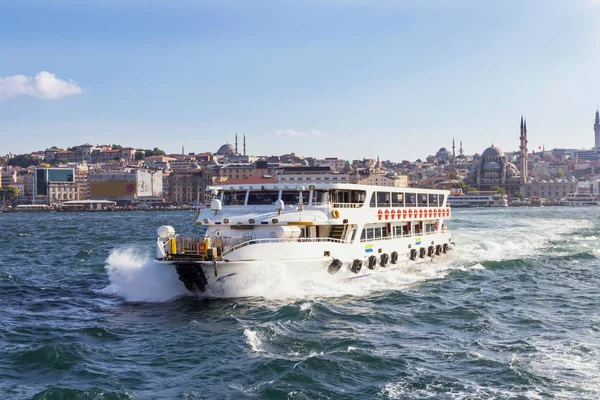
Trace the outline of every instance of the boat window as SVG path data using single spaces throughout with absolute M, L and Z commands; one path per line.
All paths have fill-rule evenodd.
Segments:
M 299 199 L 300 191 L 283 191 L 281 196 L 281 200 L 283 200 L 285 204 L 299 204 Z M 302 191 L 303 204 L 307 205 L 308 204 L 310 192 L 308 191 Z
M 361 234 L 360 240 L 362 241 L 363 240 L 366 238 L 366 229 L 362 229 Z
M 404 205 L 404 194 L 402 193 L 393 192 L 392 195 L 392 207 L 403 207 Z
M 382 236 L 382 228 L 380 227 L 376 227 L 374 230 L 374 237 L 377 238 L 381 238 Z
M 366 199 L 366 191 L 362 191 L 354 190 L 355 191 L 351 191 L 351 203 L 363 205 Z
M 429 206 L 432 207 L 437 207 L 438 205 L 438 194 L 429 194 Z
M 419 193 L 418 198 L 417 206 L 422 207 L 426 207 L 428 198 L 427 199 L 427 194 L 420 194 Z
M 329 203 L 329 195 L 328 191 L 324 190 L 317 190 L 319 191 L 314 191 L 313 196 L 313 204 L 325 204 Z
M 405 206 L 408 207 L 415 207 L 416 205 L 416 195 L 413 193 L 406 193 L 405 198 L 406 202 Z
M 243 191 L 225 191 L 223 192 L 222 203 L 224 205 L 244 205 L 246 197 L 246 192 L 245 190 Z
M 390 193 L 388 192 L 379 192 L 378 190 L 377 195 L 377 207 L 390 207 Z
M 365 228 L 366 234 L 367 239 L 373 239 L 374 235 L 374 229 L 372 228 Z
M 269 205 L 273 204 L 278 200 L 279 196 L 279 191 L 256 191 L 254 192 L 250 192 L 248 198 L 248 205 Z
M 371 196 L 370 203 L 370 207 L 376 207 L 376 192 L 373 192 Z

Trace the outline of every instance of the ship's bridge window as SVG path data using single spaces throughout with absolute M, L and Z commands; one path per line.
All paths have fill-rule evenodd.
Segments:
M 299 201 L 300 191 L 283 191 L 281 196 L 281 200 L 283 200 L 285 204 L 299 204 Z M 302 194 L 303 204 L 307 205 L 308 204 L 310 192 L 308 191 L 302 191 Z
M 408 207 L 415 207 L 416 205 L 416 194 L 412 193 L 406 193 L 405 198 L 406 202 L 405 206 Z
M 377 207 L 390 207 L 390 193 L 388 192 L 384 192 L 378 191 L 377 194 Z
M 223 192 L 222 203 L 224 205 L 244 205 L 246 197 L 246 192 L 245 190 L 243 191 L 225 191 Z
M 392 192 L 392 207 L 403 207 L 404 205 L 404 194 L 402 193 Z
M 371 194 L 370 203 L 370 207 L 376 207 L 376 192 L 374 192 Z
M 418 198 L 417 206 L 422 207 L 428 206 L 427 205 L 428 201 L 427 194 L 420 194 L 419 193 Z
M 329 203 L 329 192 L 326 190 L 315 190 L 313 194 L 313 204 L 325 204 Z
M 279 196 L 279 191 L 269 191 L 265 190 L 263 191 L 258 191 L 250 192 L 248 198 L 248 205 L 269 205 L 273 204 L 278 200 Z
M 432 207 L 437 207 L 438 205 L 438 194 L 429 194 L 429 206 Z

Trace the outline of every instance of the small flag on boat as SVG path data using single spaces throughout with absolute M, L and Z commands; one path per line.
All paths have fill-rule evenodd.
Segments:
M 368 253 L 372 253 L 373 251 L 373 244 L 368 244 L 366 245 L 365 246 L 365 252 Z
M 420 245 L 421 243 L 421 239 L 422 238 L 418 237 L 416 238 L 415 239 L 415 245 Z

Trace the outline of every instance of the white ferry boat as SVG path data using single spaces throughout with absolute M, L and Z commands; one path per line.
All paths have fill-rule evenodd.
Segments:
M 449 206 L 454 208 L 463 207 L 508 207 L 508 198 L 506 194 L 501 194 L 491 191 L 469 192 L 463 195 L 462 190 L 458 189 L 456 190 L 451 190 L 451 194 L 448 198 L 448 202 Z
M 594 205 L 595 206 L 600 205 L 598 198 L 591 193 L 587 192 L 575 192 L 573 193 L 569 193 L 565 198 L 561 199 L 561 205 L 570 206 L 590 206 Z
M 256 272 L 267 262 L 281 263 L 282 268 L 294 268 L 305 273 L 328 273 L 342 279 L 352 279 L 370 275 L 374 272 L 396 268 L 402 263 L 430 261 L 452 249 L 454 245 L 446 222 L 452 214 L 447 204 L 448 191 L 411 188 L 396 188 L 349 184 L 318 184 L 307 186 L 268 185 L 216 186 L 209 188 L 214 196 L 209 207 L 198 211 L 195 223 L 207 229 L 201 238 L 177 234 L 171 225 L 158 227 L 157 260 L 173 265 L 187 289 L 191 291 L 204 291 L 207 286 L 235 277 L 242 278 Z

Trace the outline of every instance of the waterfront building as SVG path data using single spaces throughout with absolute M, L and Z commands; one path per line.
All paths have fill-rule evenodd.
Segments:
M 348 173 L 340 173 L 332 171 L 329 167 L 285 167 L 277 170 L 275 182 L 280 183 L 287 183 L 291 185 L 295 185 L 311 183 L 350 183 L 350 178 Z
M 134 203 L 138 198 L 147 197 L 162 197 L 163 193 L 162 182 L 162 171 L 142 169 L 129 169 L 125 168 L 111 171 L 102 171 L 90 172 L 88 176 L 89 184 L 89 199 L 94 200 L 107 200 L 116 201 L 122 203 Z
M 328 157 L 323 159 L 315 159 L 313 165 L 316 167 L 329 167 L 332 171 L 337 172 L 344 172 L 346 167 L 346 161 L 342 159 L 339 159 L 335 157 Z
M 206 190 L 206 186 L 212 185 L 212 176 L 209 168 L 199 168 L 188 170 L 178 170 L 172 171 L 168 178 L 168 194 L 167 198 L 170 202 L 192 204 L 197 201 L 204 202 L 210 201 L 211 195 Z
M 258 178 L 270 178 L 276 176 L 276 171 L 280 164 L 270 164 L 265 161 L 257 161 L 253 163 L 234 163 L 222 165 L 213 165 L 212 169 L 213 183 L 217 184 L 225 182 L 230 179 L 243 179 L 260 177 Z
M 359 178 L 358 184 L 369 185 L 383 186 L 396 187 L 408 187 L 408 175 L 389 175 L 372 173 L 367 176 Z
M 72 168 L 35 168 L 32 174 L 31 187 L 32 188 L 31 195 L 32 203 L 37 203 L 39 202 L 49 204 L 66 200 L 74 200 L 78 199 L 78 193 L 77 184 L 75 181 L 75 170 Z

